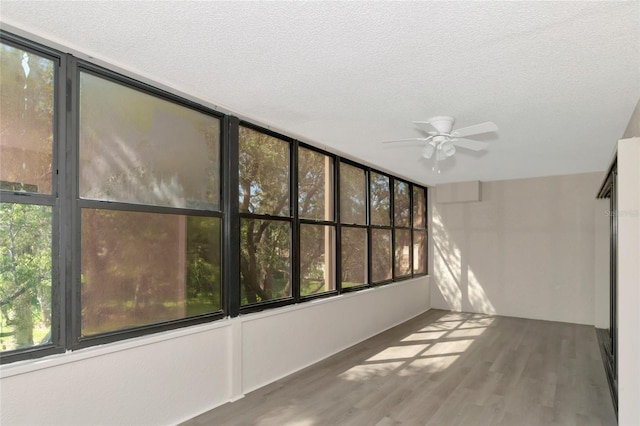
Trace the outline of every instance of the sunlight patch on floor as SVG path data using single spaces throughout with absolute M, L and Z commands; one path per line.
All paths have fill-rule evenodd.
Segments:
M 456 328 L 462 325 L 463 321 L 446 321 L 442 322 L 437 322 L 429 325 L 425 327 L 420 330 L 422 332 L 438 331 L 447 330 L 451 330 Z
M 401 342 L 423 341 L 427 341 L 439 339 L 446 335 L 447 331 L 428 331 L 424 332 L 417 332 L 410 335 L 401 340 Z
M 495 319 L 496 318 L 487 317 L 485 318 L 477 318 L 469 319 L 466 323 L 462 325 L 459 329 L 463 329 L 481 327 L 486 327 L 490 326 L 494 323 Z
M 454 330 L 450 332 L 447 336 L 449 338 L 454 338 L 473 337 L 480 336 L 485 330 L 484 326 L 479 328 L 471 328 Z
M 443 356 L 424 358 L 419 358 L 409 363 L 409 365 L 398 372 L 398 375 L 404 377 L 419 374 L 440 372 L 445 370 L 453 364 L 461 355 L 443 355 Z
M 425 345 L 417 345 L 395 346 L 387 348 L 370 358 L 365 361 L 382 361 L 413 358 L 426 349 L 430 345 L 423 344 Z
M 386 347 L 367 359 L 361 364 L 341 373 L 338 377 L 350 381 L 364 381 L 386 376 L 393 373 L 403 377 L 424 374 L 437 373 L 445 370 L 458 360 L 485 331 L 495 319 L 481 314 L 457 313 L 447 313 L 437 320 L 418 330 L 401 338 L 398 344 Z
M 362 381 L 370 379 L 374 377 L 382 377 L 401 367 L 405 363 L 402 361 L 398 361 L 396 362 L 389 362 L 357 365 L 342 373 L 337 377 L 351 381 Z
M 419 355 L 435 355 L 450 354 L 461 353 L 468 349 L 474 341 L 473 339 L 468 339 L 466 340 L 458 340 L 439 342 L 430 345 L 428 349 Z

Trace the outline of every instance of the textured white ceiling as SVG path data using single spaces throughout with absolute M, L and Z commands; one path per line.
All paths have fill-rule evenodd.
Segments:
M 220 107 L 316 145 L 323 146 L 425 184 L 471 180 L 491 180 L 597 171 L 606 168 L 615 140 L 621 137 L 640 94 L 640 1 L 618 2 L 203 2 L 172 1 L 41 2 L 1 0 L 0 19 L 6 29 L 46 39 Z M 489 151 L 479 154 L 461 150 L 451 159 L 441 163 L 441 174 L 434 173 L 416 146 L 382 146 L 383 140 L 421 136 L 411 122 L 437 115 L 454 115 L 459 127 L 492 120 L 500 127 L 498 134 L 488 135 Z

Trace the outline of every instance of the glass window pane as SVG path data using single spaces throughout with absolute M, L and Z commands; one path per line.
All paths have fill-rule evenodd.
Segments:
M 54 63 L 50 60 L 20 49 L 4 44 L 0 45 L 0 189 L 48 194 L 52 194 L 52 163 L 54 79 Z
M 344 163 L 340 163 L 340 220 L 342 223 L 357 224 L 366 224 L 366 193 L 365 172 L 363 169 Z
M 399 229 L 394 230 L 395 244 L 394 269 L 395 276 L 405 276 L 411 274 L 411 230 Z
M 334 226 L 304 224 L 300 224 L 300 275 L 301 295 L 304 296 L 335 290 L 335 264 L 334 262 L 335 232 Z
M 356 228 L 342 227 L 341 232 L 341 282 L 343 288 L 361 285 L 367 283 L 367 230 L 364 228 Z
M 80 196 L 84 198 L 113 201 L 213 210 L 219 210 L 220 176 L 219 156 L 220 120 L 216 118 L 88 73 L 80 73 Z
M 425 228 L 426 223 L 425 212 L 426 203 L 425 190 L 422 188 L 417 186 L 413 186 L 413 228 Z
M 409 184 L 403 181 L 395 180 L 394 183 L 394 226 L 410 227 L 410 203 Z
M 372 229 L 372 281 L 376 282 L 388 280 L 392 279 L 392 249 L 391 230 L 383 229 Z
M 312 150 L 301 147 L 298 150 L 298 205 L 299 217 L 320 220 L 333 220 L 333 160 L 331 157 Z
M 249 128 L 240 126 L 239 133 L 239 197 L 240 211 L 261 214 L 284 216 L 290 216 L 290 174 L 289 156 L 290 144 L 285 141 Z
M 389 177 L 384 175 L 373 172 L 370 175 L 371 219 L 371 224 L 374 225 L 391 226 L 390 211 L 390 188 Z
M 426 273 L 426 264 L 427 242 L 427 235 L 426 231 L 418 230 L 413 230 L 413 270 L 414 274 L 422 274 Z
M 117 330 L 217 311 L 221 309 L 220 294 L 221 279 L 220 272 L 220 219 L 216 218 L 92 209 L 82 209 L 81 270 L 82 336 Z
M 241 301 L 242 305 L 289 297 L 291 296 L 290 266 L 290 222 L 282 221 L 247 219 L 241 219 L 241 255 L 240 259 L 241 281 Z
M 0 203 L 0 301 L 0 352 L 30 347 L 51 342 L 51 323 L 52 307 L 51 302 L 52 286 L 52 208 L 47 206 Z

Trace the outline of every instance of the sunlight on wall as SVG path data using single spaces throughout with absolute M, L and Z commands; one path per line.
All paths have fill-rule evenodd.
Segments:
M 496 314 L 496 310 L 488 298 L 483 288 L 475 276 L 472 270 L 467 266 L 467 278 L 468 298 L 474 312 L 478 312 L 490 314 Z
M 450 248 L 445 246 L 448 242 L 446 236 L 443 231 L 443 225 L 437 224 L 437 220 L 434 213 L 432 229 L 434 245 L 434 258 L 435 282 L 450 309 L 454 311 L 462 311 L 462 292 L 460 286 L 460 255 L 456 248 Z
M 435 282 L 449 308 L 454 311 L 462 311 L 466 300 L 474 312 L 490 314 L 496 314 L 496 310 L 470 266 L 463 258 L 462 253 L 449 234 L 437 209 L 434 206 L 432 218 L 432 230 L 434 246 L 434 260 Z

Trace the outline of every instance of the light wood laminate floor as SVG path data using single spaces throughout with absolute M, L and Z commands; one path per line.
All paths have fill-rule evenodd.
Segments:
M 246 395 L 243 399 L 219 407 L 188 421 L 184 425 L 363 425 L 580 425 L 615 425 L 616 421 L 593 326 L 431 310 L 424 314 L 301 371 Z

